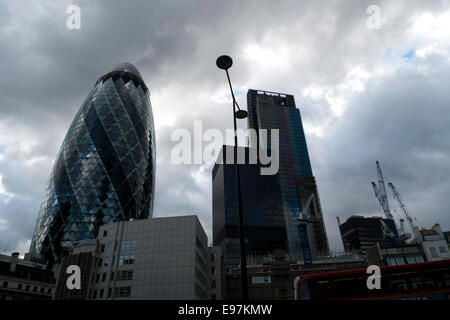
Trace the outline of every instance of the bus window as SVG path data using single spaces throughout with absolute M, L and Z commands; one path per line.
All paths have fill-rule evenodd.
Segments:
M 429 275 L 425 275 L 425 283 L 427 288 L 435 288 L 436 286 L 436 285 L 431 276 Z
M 305 281 L 300 282 L 300 300 L 306 300 L 310 299 L 308 284 L 308 280 L 303 280 Z
M 330 283 L 328 280 L 314 279 L 309 279 L 308 281 L 308 285 L 310 297 L 310 299 L 327 299 L 332 298 L 332 292 Z
M 334 279 L 333 284 L 334 294 L 336 298 L 363 296 L 368 294 L 368 290 L 365 278 L 361 277 L 352 277 L 348 278 Z
M 392 292 L 407 291 L 408 289 L 408 282 L 407 280 L 409 273 L 407 272 L 403 273 L 390 274 L 388 278 L 389 288 L 390 291 Z
M 444 273 L 444 284 L 446 287 L 450 287 L 450 273 L 446 273 L 445 275 Z
M 425 286 L 421 277 L 412 277 L 411 280 L 411 288 L 414 290 L 419 290 L 425 288 Z
M 434 282 L 434 287 L 442 288 L 443 287 L 449 286 L 449 275 L 450 271 L 449 268 L 433 268 L 433 269 L 425 271 L 425 275 L 426 279 L 428 279 L 431 285 L 431 282 Z

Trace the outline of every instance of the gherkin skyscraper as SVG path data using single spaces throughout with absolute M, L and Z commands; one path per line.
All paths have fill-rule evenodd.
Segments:
M 95 238 L 100 225 L 115 221 L 147 218 L 152 216 L 154 197 L 155 175 L 155 136 L 153 118 L 149 96 L 149 91 L 137 69 L 131 64 L 125 63 L 99 78 L 77 113 L 66 135 L 55 162 L 48 184 L 47 192 L 41 206 L 30 249 L 32 255 L 46 262 L 58 261 L 75 241 Z

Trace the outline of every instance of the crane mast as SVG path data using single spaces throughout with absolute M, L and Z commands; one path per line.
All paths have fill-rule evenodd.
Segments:
M 312 257 L 310 244 L 308 239 L 307 224 L 312 223 L 317 223 L 318 221 L 312 214 L 311 216 L 310 207 L 312 203 L 316 211 L 316 199 L 314 191 L 308 198 L 305 204 L 300 212 L 296 213 L 296 216 L 298 223 L 300 242 L 302 252 L 304 261 L 304 267 L 307 269 L 311 269 L 313 266 L 312 261 Z
M 414 233 L 415 226 L 416 227 L 414 222 L 407 209 L 399 193 L 391 182 L 389 182 L 388 185 L 392 190 L 394 195 L 394 197 L 398 202 L 405 216 L 411 227 L 411 229 Z
M 371 182 L 375 193 L 375 195 L 378 199 L 386 217 L 393 220 L 393 217 L 390 211 L 387 197 L 385 185 L 381 169 L 379 163 L 379 161 L 376 161 L 378 180 L 378 185 L 373 182 Z

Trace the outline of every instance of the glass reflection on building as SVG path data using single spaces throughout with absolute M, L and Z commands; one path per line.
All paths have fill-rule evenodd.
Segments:
M 133 65 L 127 63 L 119 66 L 100 78 L 81 106 L 68 131 L 56 159 L 48 184 L 47 192 L 41 206 L 29 252 L 47 262 L 57 261 L 63 256 L 66 249 L 71 247 L 74 241 L 96 238 L 100 225 L 114 221 L 148 218 L 152 216 L 154 197 L 155 173 L 155 136 L 153 118 L 148 89 L 138 71 Z
M 238 155 L 244 149 L 246 159 L 245 164 L 239 164 L 242 192 L 242 201 L 244 221 L 244 231 L 246 247 L 247 260 L 249 264 L 273 254 L 274 250 L 279 249 L 287 251 L 287 245 L 286 230 L 283 212 L 283 205 L 278 175 L 260 175 L 261 164 L 252 164 L 249 160 L 249 148 L 239 147 Z M 238 266 L 240 262 L 239 228 L 236 173 L 234 164 L 226 163 L 227 153 L 233 154 L 234 147 L 224 145 L 213 169 L 213 242 L 215 246 L 220 246 L 224 255 L 225 265 L 230 266 Z M 232 155 L 229 159 L 233 159 Z

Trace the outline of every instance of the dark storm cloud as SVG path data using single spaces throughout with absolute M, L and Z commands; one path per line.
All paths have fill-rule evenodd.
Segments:
M 448 197 L 448 131 L 445 127 L 448 101 L 448 54 L 411 59 L 411 67 L 397 61 L 384 61 L 388 50 L 405 53 L 430 43 L 426 37 L 410 35 L 413 16 L 427 12 L 436 16 L 450 8 L 442 1 L 377 1 L 382 10 L 382 29 L 375 31 L 366 30 L 367 8 L 373 1 L 296 1 L 40 1 L 0 1 L 0 170 L 0 233 L 0 252 L 7 246 L 5 238 L 22 250 L 31 235 L 53 161 L 74 115 L 98 77 L 124 61 L 136 64 L 150 89 L 157 134 L 157 178 L 155 216 L 197 214 L 211 236 L 211 165 L 174 165 L 170 163 L 171 134 L 177 127 L 192 130 L 194 120 L 202 120 L 204 128 L 217 128 L 223 131 L 232 125 L 229 96 L 224 74 L 215 67 L 215 58 L 226 52 L 235 59 L 231 74 L 241 107 L 246 107 L 246 92 L 249 87 L 294 94 L 305 124 L 313 169 L 317 178 L 328 231 L 333 248 L 339 248 L 335 216 L 345 217 L 354 213 L 375 214 L 381 211 L 369 183 L 376 175 L 374 163 L 378 158 L 389 180 L 396 184 L 410 208 L 428 226 L 438 220 L 446 230 L 450 228 L 447 212 L 450 207 Z M 81 30 L 69 30 L 65 27 L 69 3 L 81 7 Z M 391 75 L 376 74 L 380 63 L 394 66 Z M 335 103 L 343 98 L 345 107 L 341 114 L 334 113 Z M 303 90 L 317 87 L 322 94 L 314 98 Z M 355 81 L 360 81 L 366 89 L 361 92 L 353 89 Z M 359 66 L 362 72 L 349 76 L 349 72 Z M 314 134 L 321 127 L 321 137 Z M 368 73 L 369 79 L 359 76 Z
M 422 226 L 429 227 L 439 221 L 444 229 L 450 229 L 449 209 L 450 173 L 450 130 L 448 130 L 450 97 L 443 83 L 450 83 L 450 64 L 443 62 L 428 70 L 427 74 L 422 74 L 415 68 L 400 71 L 379 81 L 368 81 L 366 91 L 354 97 L 345 115 L 338 120 L 333 128 L 321 139 L 314 137 L 309 142 L 312 147 L 314 169 L 320 184 L 321 197 L 329 228 L 336 229 L 336 215 L 342 219 L 354 214 L 371 215 L 382 215 L 382 210 L 374 194 L 370 181 L 377 181 L 375 159 L 380 161 L 386 183 L 391 181 L 396 186 L 412 215 L 417 217 Z M 388 195 L 393 215 L 404 217 L 389 188 Z

